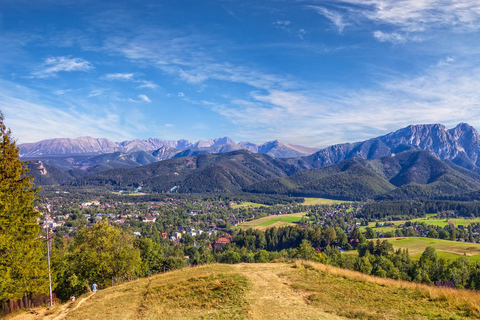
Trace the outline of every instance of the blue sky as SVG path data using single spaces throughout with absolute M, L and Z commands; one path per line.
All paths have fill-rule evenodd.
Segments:
M 171 140 L 182 139 L 196 140 L 227 136 L 237 141 L 263 142 L 278 139 L 291 143 L 319 147 L 336 143 L 358 141 L 390 132 L 410 124 L 439 123 L 452 127 L 461 121 L 480 128 L 480 1 L 464 0 L 336 0 L 265 0 L 85 1 L 1 0 L 0 8 L 0 108 L 19 143 L 32 142 L 50 138 L 90 136 L 119 141 L 152 137 Z

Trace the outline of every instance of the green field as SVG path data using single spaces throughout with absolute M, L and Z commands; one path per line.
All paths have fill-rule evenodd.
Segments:
M 351 201 L 335 200 L 323 198 L 304 198 L 305 200 L 306 201 L 302 204 L 305 205 L 328 205 L 344 203 L 351 203 Z
M 436 219 L 432 216 L 436 215 L 427 215 L 427 217 L 408 220 L 391 221 L 383 222 L 378 223 L 387 223 L 391 222 L 395 224 L 395 227 L 375 227 L 376 222 L 369 222 L 368 226 L 372 228 L 376 231 L 383 232 L 394 231 L 399 225 L 404 224 L 408 221 L 421 223 L 425 222 L 428 225 L 437 226 L 442 228 L 446 226 L 450 223 L 454 224 L 456 226 L 462 225 L 467 226 L 472 223 L 480 223 L 480 219 L 476 218 L 477 219 L 456 218 L 448 219 Z M 367 226 L 363 226 L 359 228 L 363 233 Z
M 296 222 L 300 221 L 302 217 L 306 215 L 306 212 L 299 213 L 288 214 L 278 215 L 272 215 L 265 217 L 245 222 L 237 226 L 237 228 L 241 228 L 246 229 L 251 228 L 255 229 L 262 230 L 272 227 L 280 227 L 285 226 L 292 225 Z
M 239 204 L 232 204 L 230 207 L 233 209 L 243 208 L 254 207 L 256 208 L 261 207 L 268 207 L 268 205 L 254 203 L 252 202 L 243 202 Z
M 465 255 L 473 261 L 480 261 L 480 244 L 476 243 L 467 243 L 420 237 L 409 237 L 405 238 L 391 238 L 387 239 L 394 247 L 394 249 L 408 249 L 410 255 L 414 258 L 419 258 L 427 246 L 435 247 L 438 257 L 453 260 L 463 255 Z

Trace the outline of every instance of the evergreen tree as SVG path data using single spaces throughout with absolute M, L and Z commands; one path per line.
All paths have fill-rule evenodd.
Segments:
M 39 226 L 37 222 L 39 215 L 34 209 L 33 204 L 37 191 L 33 186 L 33 177 L 26 175 L 28 171 L 25 164 L 19 157 L 19 151 L 9 129 L 5 127 L 3 115 L 0 111 L 0 301 L 8 299 L 19 299 L 25 294 L 46 292 L 48 280 L 42 242 L 39 239 Z

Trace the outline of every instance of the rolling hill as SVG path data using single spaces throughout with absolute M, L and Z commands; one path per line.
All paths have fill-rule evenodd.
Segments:
M 102 172 L 69 182 L 69 186 L 100 186 L 113 189 L 141 187 L 152 192 L 168 192 L 175 188 L 177 192 L 238 192 L 247 186 L 256 182 L 270 178 L 287 176 L 301 170 L 298 166 L 292 165 L 264 154 L 256 154 L 243 150 L 220 154 L 207 154 L 171 159 L 150 164 L 145 166 L 128 169 L 114 169 Z
M 184 269 L 141 279 L 101 290 L 94 294 L 90 293 L 76 301 L 57 306 L 50 310 L 40 309 L 11 316 L 9 320 L 64 319 L 70 320 L 85 319 L 110 319 L 114 320 L 131 319 L 317 319 L 389 319 L 393 320 L 408 319 L 477 319 L 480 315 L 480 294 L 471 291 L 447 289 L 376 277 L 315 263 L 297 262 L 293 263 L 275 263 L 222 265 L 216 264 Z
M 480 189 L 480 177 L 475 174 L 459 168 L 455 165 L 451 166 L 439 159 L 431 153 L 426 151 L 407 151 L 396 155 L 370 160 L 356 158 L 347 160 L 330 166 L 296 173 L 289 177 L 284 177 L 261 181 L 247 187 L 244 191 L 259 193 L 268 193 L 289 194 L 299 196 L 312 196 L 356 200 L 371 198 L 408 199 L 416 197 L 423 197 L 427 198 L 450 194 L 459 194 Z

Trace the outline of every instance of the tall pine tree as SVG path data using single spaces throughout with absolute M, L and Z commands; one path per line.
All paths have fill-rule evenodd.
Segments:
M 12 138 L 10 129 L 6 128 L 3 115 L 0 110 L 0 301 L 8 299 L 19 299 L 25 294 L 38 293 L 47 291 L 48 280 L 44 255 L 43 245 L 39 238 L 39 226 L 37 222 L 39 215 L 34 209 L 33 205 L 36 195 L 36 190 L 33 185 L 33 177 L 25 175 L 28 171 L 24 162 L 20 160 L 18 147 Z

